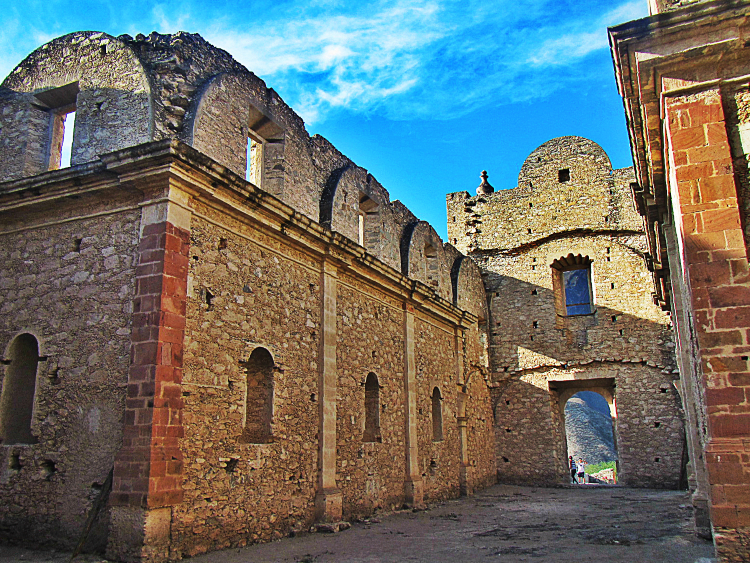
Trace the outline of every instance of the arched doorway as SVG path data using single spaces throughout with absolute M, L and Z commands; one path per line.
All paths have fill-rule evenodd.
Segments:
M 595 474 L 599 475 L 597 480 L 612 483 L 616 482 L 616 466 L 618 458 L 609 404 L 601 394 L 591 391 L 580 391 L 574 395 L 566 402 L 564 410 L 565 420 L 565 430 L 568 456 L 576 460 L 582 459 L 587 463 L 586 474 L 590 476 Z
M 564 444 L 562 464 L 568 469 L 570 456 L 576 461 L 583 459 L 586 464 L 586 482 L 616 483 L 619 472 L 617 437 L 617 418 L 614 379 L 608 378 L 550 382 L 550 390 L 557 395 L 557 399 Z M 598 478 L 590 479 L 589 475 L 603 471 Z

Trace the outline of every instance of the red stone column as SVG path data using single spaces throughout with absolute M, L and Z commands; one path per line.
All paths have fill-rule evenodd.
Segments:
M 705 379 L 709 437 L 705 454 L 711 497 L 711 515 L 718 555 L 728 561 L 750 560 L 750 371 L 748 364 L 750 353 L 750 280 L 730 148 L 719 89 L 667 99 L 665 103 L 666 135 L 670 150 L 670 186 L 679 192 L 673 195 L 675 214 L 680 214 L 684 240 L 684 252 L 691 285 L 703 374 Z
M 108 551 L 109 557 L 125 561 L 142 561 L 157 560 L 168 554 L 171 507 L 182 502 L 182 455 L 178 440 L 183 436 L 181 380 L 185 321 L 189 242 L 189 231 L 161 218 L 169 215 L 164 212 L 169 204 L 158 204 L 162 208 L 151 212 L 144 210 L 145 223 L 156 215 L 157 221 L 143 225 L 138 251 L 131 346 L 131 362 L 129 372 L 122 447 L 116 458 L 111 498 L 112 512 L 112 528 Z

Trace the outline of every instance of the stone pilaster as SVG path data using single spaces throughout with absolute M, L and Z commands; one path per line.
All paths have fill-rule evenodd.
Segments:
M 406 504 L 416 508 L 424 507 L 424 494 L 418 460 L 418 446 L 416 394 L 417 394 L 414 329 L 414 307 L 408 304 L 404 304 L 404 356 L 405 360 L 404 371 L 405 404 L 406 468 L 406 474 L 404 487 Z
M 471 469 L 468 457 L 468 442 L 466 408 L 466 404 L 468 397 L 465 391 L 467 382 L 464 368 L 463 335 L 460 329 L 456 327 L 454 335 L 454 351 L 456 366 L 456 380 L 459 387 L 457 409 L 457 420 L 459 432 L 460 461 L 459 470 L 459 489 L 461 495 L 470 495 L 473 491 L 470 482 L 470 473 Z
M 336 351 L 337 343 L 336 309 L 337 283 L 338 276 L 336 265 L 324 260 L 321 277 L 322 301 L 322 323 L 321 346 L 319 360 L 319 452 L 317 492 L 315 502 L 315 519 L 320 522 L 336 522 L 342 519 L 342 494 L 336 484 L 336 423 L 337 379 Z
M 460 461 L 459 470 L 459 489 L 462 496 L 470 495 L 474 492 L 471 483 L 471 468 L 468 456 L 468 439 L 466 410 L 467 394 L 463 392 L 458 392 L 458 414 L 457 418 L 459 433 Z
M 190 231 L 190 214 L 170 201 L 143 206 L 131 338 L 131 356 L 123 432 L 123 444 L 115 459 L 113 487 L 110 499 L 112 507 L 107 557 L 119 561 L 161 561 L 168 556 L 172 507 L 182 502 L 182 454 L 178 441 L 183 436 L 181 383 Z
M 746 355 L 750 345 L 750 335 L 747 328 L 750 324 L 750 278 L 736 183 L 720 88 L 710 86 L 698 94 L 667 97 L 664 104 L 665 136 L 669 145 L 670 182 L 674 212 L 681 224 L 689 285 L 696 322 L 697 340 L 705 385 L 709 433 L 704 455 L 710 493 L 710 510 L 714 539 L 719 559 L 729 561 L 750 560 L 750 501 L 746 494 L 750 480 L 749 462 L 750 408 L 747 399 L 750 388 L 750 364 Z

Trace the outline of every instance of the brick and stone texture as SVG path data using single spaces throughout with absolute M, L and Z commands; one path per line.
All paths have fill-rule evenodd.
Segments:
M 334 521 L 470 493 L 495 481 L 486 342 L 479 318 L 485 300 L 478 269 L 456 267 L 455 302 L 475 304 L 463 311 L 429 287 L 376 260 L 351 241 L 320 226 L 181 143 L 162 142 L 109 154 L 105 161 L 78 173 L 76 188 L 88 194 L 81 209 L 74 198 L 56 208 L 61 226 L 50 226 L 47 203 L 25 200 L 22 212 L 14 208 L 7 245 L 8 264 L 29 270 L 29 277 L 3 273 L 3 289 L 27 300 L 6 301 L 6 343 L 21 331 L 39 335 L 42 364 L 60 366 L 40 381 L 33 430 L 40 444 L 7 446 L 6 456 L 18 455 L 20 469 L 8 460 L 5 496 L 8 527 L 55 522 L 56 545 L 69 546 L 76 540 L 95 493 L 90 483 L 101 483 L 114 463 L 114 482 L 109 504 L 96 526 L 112 560 L 164 561 L 231 546 L 276 539 L 310 526 L 318 518 Z M 270 433 L 261 441 L 248 439 L 248 405 L 251 359 L 260 348 L 269 353 L 272 395 Z M 6 203 L 16 201 L 18 191 L 67 194 L 69 171 L 6 185 Z M 378 376 L 379 439 L 365 440 L 365 381 L 371 372 Z M 334 393 L 324 387 L 321 349 L 325 317 L 333 320 Z M 431 395 L 435 386 L 440 389 L 444 439 L 433 441 Z M 333 422 L 333 444 L 319 447 L 324 421 Z M 324 291 L 332 292 L 334 309 L 325 309 Z M 45 306 L 50 313 L 31 315 L 25 309 Z M 65 281 L 83 288 L 74 299 Z M 86 486 L 52 489 L 58 481 Z M 53 541 L 40 529 L 35 542 Z M 45 254 L 45 267 L 37 265 L 36 252 Z M 74 516 L 58 512 L 74 503 Z M 132 189 L 118 192 L 124 176 Z M 319 515 L 317 498 L 329 499 Z
M 676 325 L 678 359 L 684 376 L 683 399 L 689 424 L 688 440 L 693 468 L 694 503 L 698 529 L 712 528 L 717 554 L 721 561 L 747 561 L 750 557 L 750 505 L 746 493 L 750 484 L 748 385 L 748 262 L 747 198 L 748 104 L 747 74 L 750 70 L 744 48 L 748 7 L 718 3 L 696 2 L 682 8 L 675 3 L 655 3 L 658 16 L 624 24 L 609 30 L 619 89 L 624 99 L 629 131 L 636 161 L 639 186 L 634 195 L 649 235 L 649 253 L 654 257 L 656 292 L 672 312 Z M 666 244 L 655 244 L 657 232 L 664 233 Z M 640 53 L 657 54 L 643 58 Z
M 448 195 L 449 239 L 459 249 L 467 252 L 482 270 L 489 301 L 490 359 L 496 433 L 498 478 L 502 481 L 551 484 L 568 482 L 566 439 L 564 433 L 564 403 L 577 390 L 602 391 L 613 407 L 615 437 L 618 449 L 620 482 L 631 486 L 676 487 L 682 482 L 684 434 L 678 395 L 673 382 L 679 378 L 675 363 L 669 317 L 652 302 L 649 270 L 645 261 L 646 239 L 629 198 L 630 170 L 613 171 L 606 153 L 592 141 L 577 137 L 564 137 L 547 142 L 531 153 L 521 168 L 518 188 L 470 197 L 465 191 Z M 589 315 L 568 316 L 560 308 L 560 290 L 554 286 L 552 263 L 570 254 L 588 257 L 595 311 Z
M 185 437 L 181 444 L 185 460 L 183 480 L 184 498 L 173 517 L 174 550 L 186 556 L 228 546 L 277 539 L 310 525 L 316 481 L 318 412 L 317 363 L 320 334 L 321 279 L 315 261 L 242 223 L 230 220 L 209 207 L 200 205 L 192 222 L 189 257 L 190 267 L 183 387 Z M 243 364 L 258 347 L 268 350 L 273 358 L 273 413 L 269 443 L 248 443 L 243 437 L 247 376 Z
M 717 88 L 669 99 L 666 108 L 671 162 L 678 190 L 675 206 L 681 214 L 686 256 L 706 391 L 710 437 L 706 449 L 706 463 L 711 491 L 711 514 L 717 551 L 731 560 L 736 556 L 736 544 L 745 545 L 750 525 L 750 505 L 744 495 L 748 485 L 747 437 L 750 432 L 750 410 L 747 393 L 750 372 L 746 353 L 749 349 L 747 336 L 750 284 L 748 276 L 747 248 L 742 228 L 742 210 L 738 202 L 738 192 L 721 93 Z M 743 120 L 744 108 L 737 121 Z
M 108 545 L 109 556 L 122 560 L 159 560 L 169 556 L 170 542 L 163 530 L 172 506 L 181 504 L 183 462 L 178 440 L 183 437 L 181 386 L 187 286 L 189 230 L 169 220 L 169 204 L 155 203 L 143 207 L 135 275 L 135 293 L 133 304 L 131 353 L 126 396 L 122 445 L 115 459 L 111 503 L 114 522 Z M 142 522 L 143 539 L 133 544 L 130 540 L 135 522 Z

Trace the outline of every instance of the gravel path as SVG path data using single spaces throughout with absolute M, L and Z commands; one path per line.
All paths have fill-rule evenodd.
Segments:
M 304 534 L 276 542 L 202 555 L 189 560 L 193 563 L 322 563 L 419 562 L 554 562 L 573 561 L 701 563 L 713 562 L 713 545 L 692 535 L 688 494 L 684 492 L 589 486 L 549 489 L 497 485 L 468 498 L 445 502 L 424 511 L 405 511 L 353 523 L 351 529 L 334 534 Z M 69 561 L 63 553 L 29 551 L 0 546 L 0 562 L 61 563 Z M 84 556 L 76 559 L 76 563 L 101 562 L 101 557 Z

